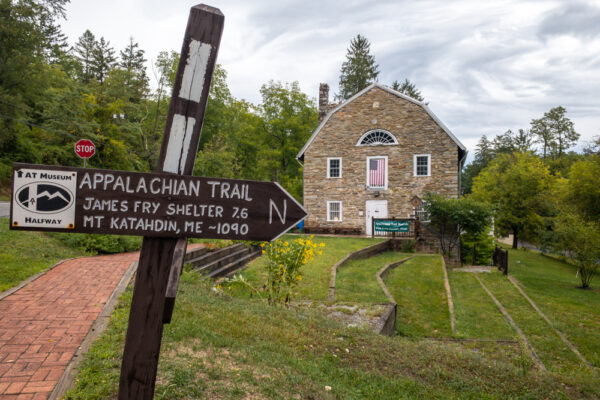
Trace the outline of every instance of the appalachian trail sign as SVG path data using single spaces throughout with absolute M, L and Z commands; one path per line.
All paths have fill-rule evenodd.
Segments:
M 10 224 L 12 229 L 138 235 L 144 236 L 136 277 L 122 364 L 118 399 L 153 399 L 163 324 L 170 321 L 188 237 L 219 238 L 250 240 L 273 240 L 307 217 L 306 211 L 278 183 L 198 177 L 191 176 L 197 151 L 212 77 L 224 24 L 224 16 L 218 9 L 201 4 L 191 8 L 174 85 L 156 174 L 14 163 L 13 168 L 13 187 Z

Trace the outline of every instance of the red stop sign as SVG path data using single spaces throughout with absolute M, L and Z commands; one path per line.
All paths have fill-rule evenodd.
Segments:
M 95 154 L 95 146 L 92 141 L 91 141 L 87 139 L 80 139 L 75 145 L 75 153 L 81 158 L 89 158 Z

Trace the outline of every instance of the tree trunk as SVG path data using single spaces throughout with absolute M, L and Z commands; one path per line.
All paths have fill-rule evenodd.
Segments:
M 517 249 L 518 247 L 518 230 L 513 228 L 513 242 L 512 247 L 513 249 Z

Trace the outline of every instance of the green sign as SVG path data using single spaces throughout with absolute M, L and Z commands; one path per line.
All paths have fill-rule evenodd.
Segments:
M 374 220 L 374 230 L 378 231 L 393 232 L 410 232 L 410 221 L 402 220 Z

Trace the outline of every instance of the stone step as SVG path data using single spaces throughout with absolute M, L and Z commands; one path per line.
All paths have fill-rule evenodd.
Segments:
M 195 271 L 199 272 L 206 275 L 210 275 L 213 271 L 217 270 L 226 265 L 231 263 L 240 258 L 243 257 L 253 251 L 251 248 L 244 246 L 242 248 L 232 253 L 224 255 L 208 263 L 197 266 L 195 264 Z
M 252 250 L 251 252 L 236 260 L 215 270 L 208 274 L 208 276 L 214 279 L 225 277 L 230 277 L 244 268 L 248 263 L 261 254 L 261 250 Z

